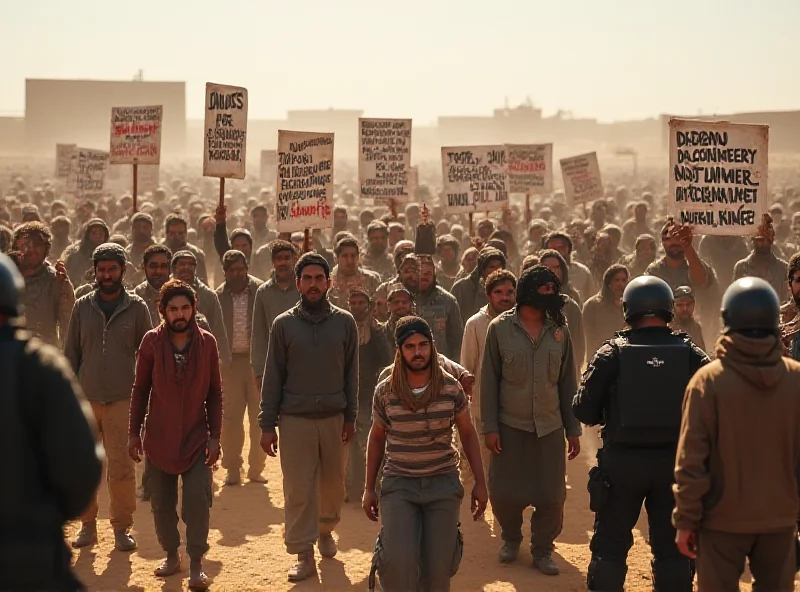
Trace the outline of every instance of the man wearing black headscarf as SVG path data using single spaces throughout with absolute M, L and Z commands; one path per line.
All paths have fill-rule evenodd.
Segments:
M 546 575 L 558 575 L 559 568 L 552 558 L 554 541 L 561 531 L 566 490 L 565 435 L 569 443 L 569 459 L 575 458 L 580 450 L 581 426 L 572 413 L 571 402 L 577 390 L 572 342 L 566 322 L 558 277 L 545 266 L 538 265 L 523 271 L 517 286 L 517 306 L 493 319 L 488 329 L 481 375 L 481 417 L 486 446 L 492 453 L 489 471 L 489 490 L 494 514 L 501 526 L 503 545 L 499 553 L 500 562 L 514 562 L 522 540 L 522 513 L 529 505 L 536 508 L 531 520 L 531 548 L 535 567 Z

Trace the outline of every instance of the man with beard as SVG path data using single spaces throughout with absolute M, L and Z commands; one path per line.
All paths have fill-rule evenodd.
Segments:
M 375 305 L 375 316 L 379 321 L 384 322 L 388 319 L 389 313 L 387 309 L 387 304 L 388 288 L 395 284 L 400 283 L 399 268 L 405 256 L 414 252 L 414 243 L 411 241 L 402 240 L 393 247 L 393 259 L 396 275 L 388 281 L 384 281 L 377 289 L 373 297 Z
M 463 323 L 458 303 L 455 297 L 435 283 L 435 265 L 431 257 L 423 255 L 418 257 L 419 261 L 419 268 L 418 291 L 415 295 L 415 300 L 417 315 L 425 319 L 428 325 L 432 328 L 438 351 L 453 361 L 458 362 L 463 336 Z M 405 286 L 411 290 L 411 286 Z
M 131 397 L 127 450 L 131 460 L 139 463 L 146 452 L 148 460 L 148 480 L 151 493 L 151 505 L 158 541 L 168 557 L 154 570 L 157 577 L 168 577 L 180 569 L 180 536 L 177 526 L 178 476 L 182 481 L 181 515 L 186 527 L 186 546 L 190 561 L 189 590 L 206 590 L 210 583 L 202 568 L 202 559 L 207 550 L 211 502 L 211 468 L 219 458 L 223 411 L 219 357 L 215 338 L 196 324 L 196 296 L 192 288 L 179 280 L 171 280 L 162 286 L 159 309 L 166 322 L 145 334 L 137 355 L 136 372 Z M 144 425 L 144 440 L 140 437 Z
M 575 459 L 580 451 L 581 426 L 572 413 L 571 403 L 577 388 L 571 339 L 563 311 L 564 302 L 559 293 L 560 284 L 557 276 L 546 267 L 539 265 L 525 270 L 519 279 L 516 290 L 516 306 L 492 320 L 487 332 L 480 388 L 482 430 L 486 446 L 492 454 L 489 471 L 489 492 L 494 514 L 501 527 L 502 547 L 499 552 L 500 562 L 513 562 L 517 557 L 522 539 L 523 511 L 529 506 L 536 507 L 531 519 L 531 549 L 534 566 L 546 575 L 558 575 L 560 570 L 552 558 L 555 538 L 561 533 L 566 492 L 565 434 L 568 441 L 569 460 Z
M 82 239 L 66 248 L 63 254 L 67 273 L 72 285 L 76 289 L 87 282 L 87 271 L 92 270 L 92 253 L 100 245 L 109 241 L 109 230 L 105 222 L 99 218 L 95 218 L 88 221 L 85 227 Z
M 414 302 L 412 293 L 401 282 L 390 286 L 388 290 L 388 299 L 389 317 L 384 325 L 388 339 L 393 349 L 393 342 L 390 336 L 394 334 L 394 330 L 399 319 L 414 313 Z
M 361 268 L 359 261 L 359 254 L 360 248 L 356 239 L 351 236 L 347 236 L 338 240 L 334 251 L 337 263 L 332 272 L 332 282 L 329 297 L 332 303 L 346 310 L 349 305 L 349 292 L 354 289 L 361 289 L 365 291 L 371 296 L 375 293 L 381 282 L 381 278 L 376 272 Z
M 293 582 L 304 580 L 316 573 L 313 545 L 318 541 L 320 554 L 326 558 L 333 558 L 338 551 L 331 533 L 339 521 L 345 493 L 344 467 L 346 445 L 353 439 L 358 408 L 358 328 L 350 313 L 331 304 L 326 297 L 331 282 L 328 262 L 319 254 L 311 252 L 301 256 L 295 267 L 296 286 L 301 295 L 300 303 L 276 318 L 271 329 L 261 396 L 260 426 L 262 430 L 261 447 L 270 457 L 276 457 L 278 448 L 278 426 L 282 442 L 280 458 L 285 502 L 285 541 L 288 553 L 297 554 L 298 562 L 289 570 L 288 579 Z
M 231 361 L 230 349 L 220 304 L 217 293 L 197 277 L 196 272 L 198 264 L 194 254 L 188 250 L 182 250 L 174 254 L 171 263 L 172 276 L 192 286 L 197 296 L 197 309 L 206 319 L 216 340 L 223 369 L 229 366 Z
M 55 268 L 50 266 L 46 261 L 51 245 L 51 236 L 46 226 L 39 222 L 29 222 L 18 226 L 14 232 L 12 243 L 13 250 L 19 253 L 19 268 L 25 282 L 25 289 L 21 301 L 24 306 L 25 325 L 35 335 L 51 346 L 61 347 L 66 338 L 70 318 L 75 299 L 72 285 L 67 277 L 59 277 Z
M 634 241 L 638 242 L 638 238 L 642 235 L 652 235 L 653 233 L 647 222 L 648 206 L 647 202 L 642 201 L 635 204 L 634 209 L 634 216 L 624 223 L 622 229 L 623 246 L 629 250 L 634 246 Z
M 357 289 L 350 292 L 349 309 L 355 320 L 358 328 L 359 350 L 359 379 L 358 394 L 359 406 L 356 427 L 356 438 L 349 446 L 347 479 L 347 498 L 355 500 L 360 497 L 364 489 L 367 438 L 371 424 L 371 413 L 373 396 L 380 372 L 392 362 L 394 352 L 387 339 L 386 329 L 375 321 L 373 314 L 373 307 L 370 297 L 364 290 Z
M 436 243 L 437 256 L 439 261 L 436 274 L 437 284 L 446 290 L 451 291 L 457 276 L 461 268 L 459 259 L 460 245 L 457 239 L 448 233 L 438 237 Z
M 576 417 L 588 426 L 601 425 L 602 448 L 597 454 L 598 464 L 589 474 L 590 508 L 596 515 L 591 545 L 592 556 L 587 575 L 588 589 L 592 591 L 622 592 L 626 577 L 628 552 L 633 543 L 632 531 L 644 505 L 648 518 L 651 548 L 654 558 L 652 565 L 653 585 L 656 592 L 692 592 L 692 565 L 678 553 L 674 543 L 675 532 L 670 522 L 674 501 L 672 495 L 673 473 L 683 394 L 692 375 L 708 361 L 707 356 L 684 334 L 674 334 L 668 325 L 673 320 L 673 293 L 664 280 L 651 276 L 641 276 L 628 285 L 623 296 L 624 321 L 632 328 L 621 331 L 604 343 L 591 360 L 572 406 Z
M 572 340 L 573 350 L 577 374 L 579 378 L 584 361 L 586 346 L 582 308 L 573 297 L 574 287 L 571 291 L 561 290 L 564 301 L 564 311 Z M 539 263 L 551 270 L 558 278 L 562 286 L 569 285 L 568 265 L 558 251 L 546 249 L 539 252 Z
M 257 384 L 260 388 L 263 378 L 270 333 L 275 318 L 296 305 L 300 297 L 294 279 L 294 270 L 297 254 L 292 244 L 278 238 L 269 245 L 273 271 L 269 280 L 259 286 L 256 292 L 253 307 L 253 312 L 250 361 Z
M 98 287 L 76 301 L 72 313 L 64 349 L 64 353 L 78 378 L 92 409 L 108 459 L 107 476 L 110 502 L 109 519 L 114 532 L 116 549 L 128 552 L 136 548 L 136 542 L 130 534 L 136 505 L 136 488 L 134 465 L 126 451 L 131 389 L 134 380 L 135 356 L 143 337 L 152 327 L 150 315 L 145 302 L 137 296 L 126 291 L 123 286 L 126 258 L 123 248 L 113 243 L 104 243 L 96 248 L 93 254 L 93 264 Z M 97 497 L 83 515 L 81 530 L 72 544 L 76 549 L 97 543 Z
M 778 295 L 780 301 L 783 302 L 787 296 L 786 280 L 788 265 L 786 261 L 777 257 L 773 253 L 773 248 L 775 236 L 773 225 L 770 218 L 759 226 L 757 234 L 752 237 L 752 252 L 745 258 L 737 262 L 734 268 L 733 279 L 735 281 L 744 277 L 758 277 L 768 282 Z
M 489 275 L 484 284 L 487 296 L 487 304 L 474 315 L 468 319 L 465 326 L 460 357 L 461 363 L 466 370 L 474 376 L 475 382 L 470 403 L 470 409 L 474 411 L 472 417 L 477 430 L 481 430 L 481 402 L 480 393 L 481 371 L 486 341 L 486 336 L 490 322 L 499 315 L 513 308 L 515 303 L 517 280 L 513 273 L 507 270 L 499 269 Z M 489 466 L 490 454 L 486 447 L 480 446 L 482 463 L 486 470 Z
M 475 521 L 485 512 L 488 498 L 480 454 L 480 442 L 471 420 L 467 397 L 455 379 L 434 362 L 438 356 L 430 327 L 421 318 L 410 316 L 402 319 L 397 325 L 394 337 L 397 349 L 390 376 L 379 384 L 375 392 L 367 455 L 367 478 L 361 505 L 370 521 L 378 522 L 379 508 L 382 527 L 376 543 L 369 588 L 374 589 L 374 575 L 378 573 L 382 591 L 395 592 L 414 590 L 449 591 L 451 578 L 457 572 L 463 552 L 463 541 L 459 525 L 460 505 L 465 492 L 458 475 L 458 454 L 454 441 L 454 425 L 460 437 L 476 481 L 471 494 L 471 513 Z M 376 487 L 379 470 L 384 463 L 379 503 Z
M 468 277 L 456 281 L 452 288 L 452 294 L 457 302 L 460 311 L 464 318 L 468 318 L 475 314 L 487 303 L 485 290 L 483 283 L 489 274 L 497 270 L 506 268 L 506 258 L 500 250 L 486 246 L 479 252 L 477 265 Z
M 169 280 L 172 254 L 166 246 L 159 244 L 152 244 L 143 253 L 141 266 L 146 280 L 135 287 L 134 293 L 145 301 L 149 310 L 153 327 L 159 326 L 161 319 L 159 313 L 160 292 L 163 285 Z
M 693 236 L 691 227 L 678 225 L 669 220 L 662 229 L 662 245 L 665 252 L 665 256 L 649 265 L 646 271 L 646 275 L 654 275 L 664 280 L 673 290 L 682 285 L 687 285 L 697 290 L 708 288 L 714 282 L 715 276 L 706 263 L 701 260 L 692 244 Z
M 699 322 L 694 319 L 695 301 L 694 293 L 690 287 L 686 286 L 680 286 L 674 292 L 674 306 L 675 316 L 671 326 L 674 330 L 683 332 L 688 334 L 692 340 L 701 350 L 705 351 L 705 344 L 702 333 L 702 328 Z
M 70 235 L 71 229 L 71 220 L 65 216 L 56 216 L 51 221 L 50 226 L 52 234 L 52 244 L 47 258 L 50 263 L 54 264 L 59 260 L 63 259 L 63 254 L 66 249 L 71 243 Z
M 145 251 L 151 246 L 155 244 L 153 237 L 153 219 L 148 213 L 138 212 L 131 217 L 131 242 L 125 249 L 129 261 L 138 272 L 136 278 L 130 279 L 137 284 L 141 283 L 144 279 L 143 269 L 142 264 Z
M 188 226 L 186 220 L 177 214 L 168 214 L 165 220 L 165 237 L 164 244 L 174 253 L 181 251 L 189 251 L 194 255 L 195 261 L 196 277 L 200 279 L 204 284 L 208 285 L 208 277 L 204 252 L 197 247 L 187 242 Z M 200 295 L 198 294 L 200 305 L 200 311 L 202 312 L 202 304 Z M 219 335 L 214 334 L 220 342 Z
M 597 293 L 597 286 L 589 269 L 573 257 L 573 240 L 568 234 L 561 232 L 554 232 L 545 237 L 543 245 L 545 249 L 553 249 L 559 252 L 567 263 L 569 268 L 570 284 L 578 291 L 580 298 L 575 302 L 584 302 L 593 295 Z
M 362 254 L 361 263 L 364 268 L 379 274 L 382 283 L 388 280 L 395 275 L 396 271 L 393 258 L 388 252 L 388 226 L 379 220 L 374 220 L 367 225 L 367 235 L 368 247 L 366 252 Z
M 247 411 L 251 446 L 249 452 L 247 477 L 251 482 L 265 483 L 266 479 L 262 475 L 266 459 L 262 450 L 254 444 L 260 439 L 260 431 L 257 422 L 260 398 L 250 360 L 251 327 L 256 294 L 261 282 L 248 274 L 247 259 L 241 251 L 230 250 L 222 257 L 222 268 L 225 275 L 225 282 L 215 290 L 220 303 L 231 355 L 231 366 L 225 369 L 223 379 L 225 386 L 225 412 L 222 435 L 222 445 L 225 452 L 222 459 L 222 466 L 227 472 L 225 485 L 237 485 L 241 482 L 242 454 L 245 437 L 243 420 Z
M 229 239 L 227 229 L 227 207 L 224 205 L 217 207 L 215 214 L 215 220 L 214 245 L 220 261 L 229 250 L 237 250 L 244 254 L 249 266 L 252 261 L 252 256 L 254 252 L 254 248 L 253 239 L 250 231 L 244 228 L 236 228 L 232 231 Z
M 800 399 L 797 395 L 800 364 L 783 356 L 778 322 L 779 306 L 778 296 L 765 280 L 747 277 L 734 282 L 722 297 L 723 332 L 715 346 L 716 359 L 696 372 L 686 388 L 679 439 L 674 460 L 674 509 L 672 520 L 677 530 L 676 541 L 679 552 L 696 561 L 698 590 L 737 591 L 742 572 L 748 563 L 755 590 L 793 591 L 796 568 L 797 519 L 800 496 L 798 477 L 800 462 Z
M 655 260 L 656 250 L 656 243 L 654 237 L 648 234 L 644 234 L 637 237 L 634 248 L 634 252 L 621 258 L 619 262 L 627 267 L 632 279 L 644 275 L 649 265 Z

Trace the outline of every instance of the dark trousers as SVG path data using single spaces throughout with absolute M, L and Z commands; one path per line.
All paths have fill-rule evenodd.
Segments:
M 698 581 L 698 592 L 726 592 L 739 590 L 739 580 L 744 570 L 745 563 L 748 559 L 753 581 L 752 588 L 754 592 L 793 592 L 796 563 L 795 552 L 796 529 L 792 528 L 781 532 L 766 534 L 737 534 L 703 530 L 698 533 L 697 571 Z
M 166 553 L 176 553 L 180 545 L 177 508 L 178 498 L 178 477 L 182 479 L 181 506 L 181 517 L 186 527 L 186 550 L 191 560 L 201 560 L 209 548 L 207 544 L 210 519 L 210 509 L 212 501 L 211 480 L 211 469 L 205 465 L 205 456 L 201 451 L 193 464 L 187 471 L 180 475 L 164 472 L 150 463 L 147 468 L 148 472 L 148 483 L 151 495 L 151 508 L 154 518 L 155 530 L 160 545 Z
M 680 554 L 675 543 L 676 532 L 671 521 L 674 502 L 673 492 L 675 449 L 671 447 L 661 448 L 633 448 L 606 446 L 600 453 L 600 466 L 609 485 L 607 503 L 596 513 L 593 537 L 590 544 L 592 557 L 587 576 L 588 588 L 597 592 L 622 592 L 627 571 L 626 564 L 628 553 L 633 544 L 632 530 L 636 525 L 643 503 L 647 512 L 651 550 L 654 557 L 652 564 L 654 590 L 658 592 L 692 592 L 693 566 L 689 559 Z
M 502 450 L 499 455 L 492 454 L 489 468 L 488 485 L 493 514 L 501 526 L 502 541 L 520 544 L 522 540 L 522 513 L 529 505 L 535 508 L 531 518 L 531 546 L 534 556 L 547 556 L 553 552 L 555 540 L 562 530 L 564 505 L 566 496 L 565 476 L 566 470 L 565 441 L 564 431 L 560 429 L 541 438 L 534 433 L 516 429 L 501 423 L 498 428 Z

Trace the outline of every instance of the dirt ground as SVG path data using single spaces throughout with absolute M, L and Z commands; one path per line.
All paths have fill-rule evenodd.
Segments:
M 337 531 L 339 552 L 334 559 L 322 559 L 317 555 L 318 578 L 294 585 L 287 582 L 286 573 L 294 558 L 285 553 L 283 542 L 283 494 L 279 460 L 267 459 L 267 485 L 247 483 L 237 487 L 222 487 L 223 471 L 215 472 L 215 495 L 211 515 L 210 550 L 205 559 L 205 570 L 214 580 L 211 591 L 249 591 L 366 590 L 372 550 L 379 527 L 364 516 L 359 500 L 345 504 Z M 546 577 L 531 567 L 532 560 L 525 542 L 516 563 L 502 566 L 495 557 L 500 545 L 490 508 L 484 521 L 474 522 L 469 515 L 467 496 L 463 507 L 462 526 L 465 542 L 464 559 L 452 585 L 454 591 L 538 591 L 569 592 L 585 591 L 585 574 L 589 559 L 588 545 L 594 516 L 589 511 L 585 485 L 588 468 L 593 465 L 597 436 L 591 431 L 583 436 L 581 455 L 568 465 L 568 490 L 563 531 L 557 542 L 555 559 L 562 571 L 559 577 Z M 156 540 L 149 503 L 140 502 L 135 517 L 134 531 L 139 549 L 130 555 L 113 551 L 113 537 L 107 518 L 107 489 L 103 486 L 101 492 L 99 532 L 99 545 L 75 553 L 76 572 L 91 591 L 151 591 L 174 592 L 188 588 L 188 558 L 184 555 L 183 571 L 167 579 L 156 578 L 152 572 L 164 556 Z M 646 518 L 643 514 L 635 534 L 635 545 L 630 554 L 627 591 L 651 590 L 650 557 L 646 541 Z M 741 589 L 750 590 L 746 574 Z

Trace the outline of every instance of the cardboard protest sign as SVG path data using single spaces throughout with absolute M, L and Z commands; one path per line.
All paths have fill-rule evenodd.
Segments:
M 325 228 L 332 227 L 334 133 L 301 132 L 278 130 L 278 166 L 277 209 L 276 215 L 278 232 L 292 232 L 306 229 Z
M 260 179 L 262 183 L 274 184 L 277 178 L 278 158 L 278 150 L 262 150 L 260 156 Z
M 65 179 L 69 178 L 71 170 L 73 156 L 77 147 L 75 144 L 56 144 L 56 168 L 55 175 L 57 179 Z
M 509 193 L 544 194 L 548 194 L 553 192 L 552 167 L 552 144 L 532 144 L 530 145 L 506 145 L 508 164 L 507 168 L 509 189 Z
M 579 204 L 605 197 L 596 152 L 585 154 L 571 157 L 560 160 L 563 181 L 567 204 Z
M 106 176 L 109 166 L 109 152 L 82 148 L 76 148 L 73 154 L 71 170 L 68 185 L 69 189 L 81 197 L 93 197 L 102 196 L 105 186 Z
M 505 147 L 501 145 L 486 146 L 442 147 L 442 159 L 445 208 L 448 213 L 465 213 L 483 211 L 500 210 L 508 206 L 508 188 L 506 168 L 507 162 Z
M 111 114 L 110 149 L 110 165 L 124 164 L 155 165 L 160 164 L 161 141 L 161 132 L 163 113 L 163 106 L 145 106 L 141 107 L 113 107 Z
M 408 119 L 375 119 L 359 118 L 359 176 L 361 197 L 382 200 L 394 199 L 399 202 L 409 202 L 408 183 L 408 171 L 410 167 L 411 135 L 412 120 Z
M 769 127 L 764 125 L 701 121 L 672 118 L 669 122 L 670 145 L 669 152 L 669 175 L 668 214 L 674 218 L 675 223 L 691 225 L 695 234 L 720 235 L 752 235 L 761 223 L 763 214 L 768 213 L 768 151 Z
M 244 179 L 246 167 L 246 150 L 248 95 L 245 88 L 206 83 L 203 176 L 236 179 Z

